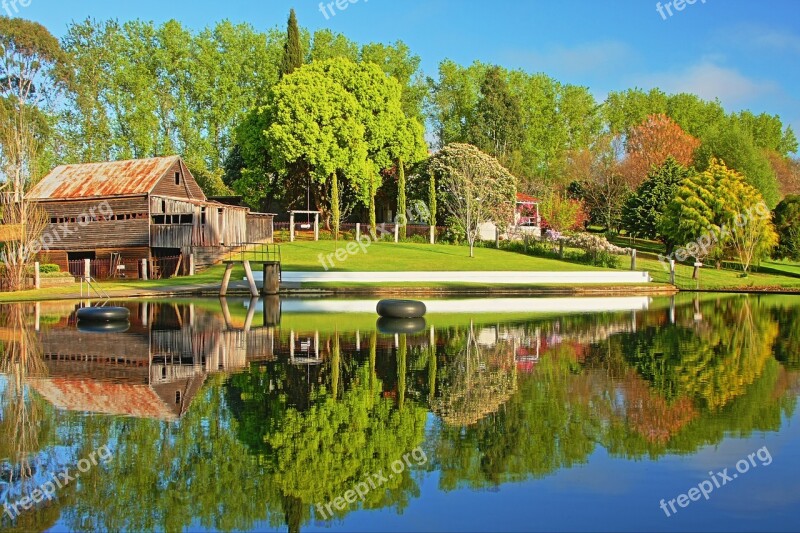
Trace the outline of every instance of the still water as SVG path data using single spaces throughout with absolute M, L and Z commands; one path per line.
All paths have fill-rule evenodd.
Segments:
M 709 295 L 668 298 L 582 298 L 432 301 L 424 324 L 376 324 L 373 300 L 187 300 L 123 302 L 132 315 L 126 331 L 84 332 L 76 323 L 74 301 L 0 306 L 0 499 L 3 530 L 223 531 L 598 531 L 775 531 L 800 529 L 800 297 Z

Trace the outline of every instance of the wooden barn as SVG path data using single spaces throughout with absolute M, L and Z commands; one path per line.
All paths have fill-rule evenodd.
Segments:
M 40 255 L 45 259 L 79 276 L 84 259 L 91 259 L 94 278 L 117 277 L 137 278 L 143 275 L 142 258 L 147 260 L 149 276 L 155 278 L 188 273 L 191 256 L 196 268 L 200 269 L 220 260 L 229 246 L 236 246 L 243 243 L 273 242 L 273 215 L 250 212 L 247 208 L 209 201 L 181 158 L 176 156 L 147 159 L 59 166 L 39 182 L 29 194 L 29 198 L 43 208 L 50 218 L 50 223 L 42 238 L 46 248 Z

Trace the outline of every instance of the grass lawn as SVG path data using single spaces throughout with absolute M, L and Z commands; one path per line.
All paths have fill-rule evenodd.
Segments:
M 378 242 L 370 245 L 364 253 L 359 247 L 356 253 L 347 255 L 343 261 L 335 261 L 332 270 L 343 271 L 595 271 L 604 269 L 576 263 L 536 257 L 490 248 L 475 248 L 475 258 L 469 258 L 468 248 L 463 246 Z M 785 262 L 764 263 L 764 272 L 751 273 L 747 278 L 740 277 L 741 272 L 704 267 L 701 272 L 700 289 L 708 290 L 723 289 L 763 289 L 767 288 L 800 290 L 800 264 Z M 204 285 L 219 286 L 225 266 L 217 265 L 195 276 L 153 281 L 121 280 L 103 282 L 99 285 L 114 296 L 114 291 L 167 291 Z M 319 259 L 320 253 L 324 257 L 347 245 L 349 241 L 328 241 L 310 242 L 306 241 L 281 245 L 283 269 L 287 271 L 324 271 Z M 0 293 L 0 301 L 45 300 L 78 293 L 79 285 L 13 293 Z M 654 281 L 663 284 L 669 283 L 669 275 L 657 260 L 640 257 L 637 265 L 639 269 L 649 271 Z M 697 286 L 696 281 L 691 279 L 692 266 L 677 265 L 676 285 L 681 289 L 694 290 Z M 474 285 L 454 283 L 402 284 L 382 288 L 428 288 L 433 289 L 478 288 Z M 241 280 L 244 276 L 243 268 L 234 269 L 233 280 Z M 503 287 L 495 286 L 494 289 L 530 289 L 534 287 L 515 286 Z M 369 285 L 353 283 L 336 286 L 359 288 Z M 620 263 L 623 270 L 628 264 L 628 258 L 622 257 Z M 306 288 L 323 288 L 328 286 L 309 283 Z
M 703 290 L 712 290 L 735 289 L 741 290 L 774 288 L 781 289 L 800 290 L 800 277 L 796 277 L 779 273 L 755 272 L 749 273 L 747 277 L 741 277 L 741 271 L 727 270 L 717 270 L 711 265 L 701 267 L 699 288 Z M 660 262 L 656 260 L 639 258 L 637 262 L 638 269 L 649 271 L 654 282 L 669 283 L 669 272 L 665 270 Z M 697 281 L 692 279 L 693 267 L 679 263 L 676 267 L 676 285 L 682 290 L 693 290 L 699 287 Z
M 469 247 L 438 244 L 434 245 L 410 243 L 374 242 L 363 252 L 360 247 L 353 255 L 347 255 L 344 261 L 338 261 L 333 257 L 333 268 L 326 262 L 331 271 L 551 271 L 577 271 L 604 270 L 596 267 L 551 259 L 534 257 L 492 248 L 475 248 L 475 258 L 469 258 Z M 337 247 L 342 250 L 350 241 L 319 241 L 317 242 L 298 242 L 281 245 L 282 267 L 284 271 L 321 271 L 325 270 L 319 258 L 321 253 L 324 257 L 330 254 L 335 254 Z

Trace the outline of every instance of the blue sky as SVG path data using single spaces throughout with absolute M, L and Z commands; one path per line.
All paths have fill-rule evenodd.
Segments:
M 425 74 L 434 75 L 440 60 L 449 58 L 463 64 L 478 60 L 531 71 L 542 71 L 564 82 L 588 86 L 598 99 L 608 92 L 636 86 L 643 88 L 658 86 L 669 92 L 689 91 L 708 99 L 718 97 L 728 110 L 747 109 L 779 115 L 800 134 L 800 0 L 698 0 L 678 11 L 671 5 L 672 16 L 661 17 L 652 0 L 358 0 L 327 18 L 321 13 L 319 0 L 283 0 L 169 1 L 141 0 L 122 3 L 99 0 L 27 0 L 31 5 L 19 8 L 18 15 L 41 22 L 57 36 L 63 36 L 68 22 L 89 17 L 164 21 L 173 17 L 195 30 L 223 19 L 248 22 L 262 29 L 284 24 L 290 6 L 296 9 L 300 24 L 313 30 L 327 27 L 359 42 L 404 40 L 422 59 Z

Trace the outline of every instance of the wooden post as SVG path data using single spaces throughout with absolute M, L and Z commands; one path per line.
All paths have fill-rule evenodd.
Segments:
M 244 260 L 243 263 L 247 280 L 249 285 L 250 291 L 251 296 L 258 297 L 259 293 L 254 279 L 252 269 L 249 260 Z
M 430 244 L 435 244 L 435 226 L 430 226 Z
M 669 261 L 670 271 L 670 283 L 674 285 L 675 285 L 676 275 L 676 264 L 674 259 L 670 259 Z
M 698 261 L 694 263 L 693 279 L 698 280 L 699 282 L 700 270 L 700 266 L 701 268 L 704 264 Z
M 294 237 L 295 233 L 294 226 L 294 213 L 290 213 L 290 242 L 294 242 Z
M 495 226 L 495 244 L 497 249 L 501 248 L 500 247 L 500 230 L 499 226 Z
M 235 264 L 231 262 L 226 265 L 226 269 L 223 278 L 220 290 L 220 297 L 226 297 L 227 291 L 233 269 Z
M 674 295 L 671 297 L 670 304 L 670 310 L 669 314 L 670 318 L 670 324 L 675 324 L 676 320 L 676 299 Z
M 281 320 L 281 301 L 279 296 L 274 295 L 272 296 L 268 296 L 263 299 L 264 311 L 264 327 L 276 327 L 280 326 Z
M 195 258 L 193 253 L 189 253 L 189 276 L 194 276 L 195 274 Z
M 635 249 L 631 249 L 631 271 L 635 271 L 636 270 L 637 262 L 637 250 Z
M 361 227 L 360 223 L 356 223 L 356 241 L 360 241 L 361 229 Z
M 40 264 L 38 261 L 34 263 L 34 283 L 35 289 L 40 289 L 41 287 Z
M 396 221 L 394 225 L 394 242 L 397 243 L 399 242 L 399 225 Z
M 258 300 L 256 297 L 252 297 L 249 303 L 248 311 L 246 317 L 244 327 L 244 332 L 248 332 L 251 330 L 257 306 Z
M 319 241 L 319 213 L 315 213 L 314 230 L 315 241 Z
M 564 257 L 564 241 L 565 240 L 561 239 L 559 241 L 559 256 L 562 260 Z
M 263 278 L 262 295 L 275 295 L 279 293 L 280 285 L 280 266 L 276 263 L 269 264 L 265 263 L 263 266 Z

